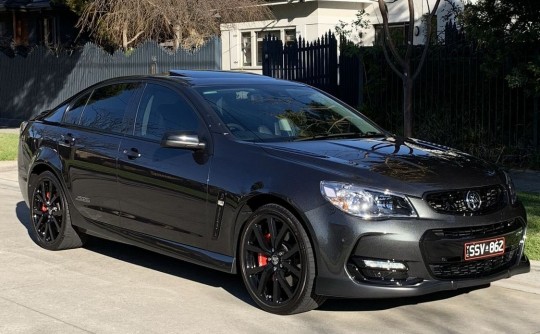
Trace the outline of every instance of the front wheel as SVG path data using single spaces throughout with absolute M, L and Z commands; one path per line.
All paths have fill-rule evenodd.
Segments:
M 325 298 L 314 295 L 315 263 L 313 251 L 310 241 L 304 229 L 298 220 L 290 211 L 283 207 L 275 204 L 268 204 L 256 210 L 249 219 L 242 233 L 240 243 L 240 257 L 241 275 L 249 293 L 254 300 L 263 310 L 277 314 L 292 314 L 312 310 L 322 304 Z
M 32 178 L 32 185 L 30 201 L 30 212 L 34 239 L 38 245 L 46 249 L 53 250 L 57 250 L 80 247 L 83 243 L 82 236 L 77 233 L 72 226 L 70 216 L 69 207 L 62 187 L 55 175 L 50 172 L 46 171 Z

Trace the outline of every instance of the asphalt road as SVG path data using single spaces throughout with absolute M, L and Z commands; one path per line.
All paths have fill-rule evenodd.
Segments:
M 0 164 L 0 302 L 0 333 L 285 333 L 535 333 L 540 333 L 540 266 L 536 262 L 531 273 L 517 276 L 480 289 L 443 293 L 417 298 L 386 300 L 329 300 L 318 310 L 292 316 L 275 316 L 259 310 L 250 300 L 239 277 L 210 270 L 128 246 L 95 239 L 85 248 L 56 252 L 46 251 L 34 244 L 28 234 L 29 220 L 28 209 L 21 197 L 16 179 L 16 168 L 13 163 Z

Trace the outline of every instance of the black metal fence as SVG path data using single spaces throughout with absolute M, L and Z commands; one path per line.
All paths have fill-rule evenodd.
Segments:
M 329 32 L 314 42 L 307 42 L 301 38 L 289 44 L 283 45 L 282 41 L 270 36 L 265 37 L 263 44 L 263 52 L 264 56 L 263 65 L 263 74 L 272 77 L 303 82 L 331 93 L 336 93 L 338 78 L 337 45 L 337 41 L 333 33 Z
M 538 134 L 538 107 L 535 103 L 535 98 L 523 89 L 509 87 L 505 78 L 509 73 L 508 67 L 492 70 L 489 74 L 481 68 L 484 63 L 484 55 L 482 50 L 470 44 L 438 45 L 431 47 L 427 60 L 414 84 L 413 99 L 413 127 L 415 136 L 463 149 L 471 153 L 495 160 L 499 160 L 521 150 L 532 152 L 539 149 Z M 360 109 L 389 130 L 399 133 L 402 128 L 402 102 L 403 96 L 402 81 L 387 65 L 381 49 L 372 47 L 361 49 L 359 54 L 352 56 L 359 65 L 363 81 L 357 92 L 362 96 L 358 98 Z M 342 68 L 341 73 L 353 73 Z M 354 96 L 347 101 L 353 103 Z M 415 52 L 421 53 L 420 46 Z
M 10 57 L 0 52 L 0 112 L 0 126 L 16 126 L 23 120 L 43 110 L 51 108 L 75 93 L 89 86 L 102 80 L 114 77 L 128 75 L 160 73 L 166 73 L 171 69 L 221 69 L 221 44 L 220 39 L 214 38 L 200 48 L 192 51 L 180 50 L 171 53 L 154 42 L 148 42 L 131 51 L 127 54 L 119 51 L 111 55 L 99 47 L 90 43 L 78 50 L 55 53 L 48 49 L 41 47 L 34 49 L 26 57 L 20 56 Z
M 415 82 L 413 94 L 413 134 L 418 137 L 459 148 L 490 159 L 495 160 L 521 150 L 534 153 L 539 151 L 539 127 L 538 98 L 527 94 L 523 89 L 509 87 L 505 78 L 508 74 L 508 68 L 501 68 L 488 74 L 481 69 L 485 55 L 475 46 L 461 40 L 456 43 L 431 46 L 427 60 L 423 67 L 420 75 Z M 310 84 L 332 93 L 351 105 L 356 107 L 385 128 L 395 133 L 401 133 L 403 121 L 402 111 L 403 95 L 402 81 L 389 67 L 380 47 L 359 47 L 343 39 L 340 40 L 339 59 L 334 37 L 331 35 L 311 44 L 305 43 L 316 50 L 321 49 L 325 52 L 315 51 L 308 57 L 298 55 L 301 48 L 294 45 L 283 47 L 280 41 L 270 40 L 265 42 L 265 66 L 262 73 L 269 76 L 294 80 Z M 329 89 L 314 80 L 312 74 L 339 79 L 333 82 Z M 297 58 L 308 59 L 308 71 L 302 69 L 307 66 Z M 415 51 L 418 56 L 421 52 L 420 46 Z

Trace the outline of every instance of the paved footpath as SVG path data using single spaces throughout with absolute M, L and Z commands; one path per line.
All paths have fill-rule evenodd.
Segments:
M 511 170 L 510 173 L 517 190 L 520 191 L 527 192 L 536 193 L 540 194 L 540 171 L 524 170 Z

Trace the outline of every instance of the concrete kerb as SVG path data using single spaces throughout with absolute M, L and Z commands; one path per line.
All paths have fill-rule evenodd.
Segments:
M 0 133 L 1 133 L 18 134 L 19 132 L 19 128 L 0 128 Z

